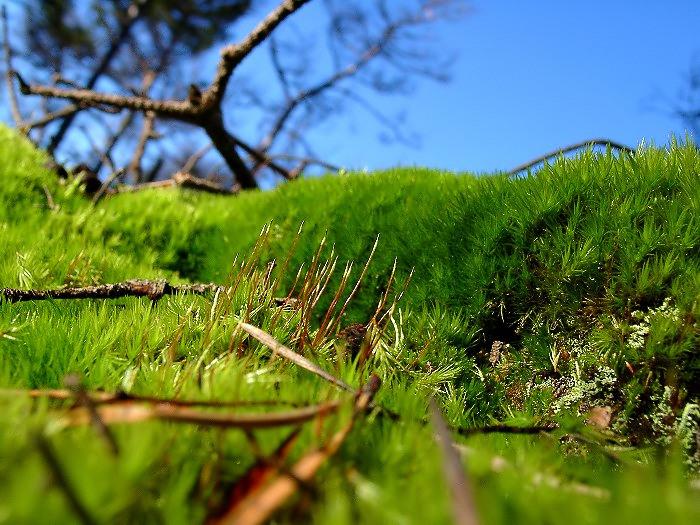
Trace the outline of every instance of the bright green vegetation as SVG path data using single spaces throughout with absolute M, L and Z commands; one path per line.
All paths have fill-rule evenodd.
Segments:
M 116 457 L 91 425 L 68 426 L 66 415 L 73 402 L 31 398 L 19 390 L 62 388 L 65 375 L 77 374 L 88 391 L 125 392 L 131 395 L 224 402 L 276 401 L 280 406 L 257 405 L 234 409 L 255 414 L 291 409 L 282 403 L 310 404 L 350 399 L 348 394 L 280 358 L 270 361 L 270 351 L 236 329 L 239 320 L 255 324 L 354 386 L 372 370 L 384 380 L 375 401 L 401 415 L 399 422 L 377 412 L 359 422 L 300 499 L 311 501 L 301 518 L 322 523 L 446 523 L 450 516 L 449 493 L 431 423 L 425 423 L 427 399 L 436 396 L 449 424 L 464 431 L 500 422 L 521 427 L 557 423 L 558 429 L 542 434 L 455 433 L 484 523 L 698 522 L 700 518 L 699 440 L 700 404 L 700 154 L 693 144 L 647 149 L 629 157 L 587 152 L 518 180 L 407 169 L 296 181 L 271 192 L 222 197 L 167 189 L 114 195 L 94 206 L 84 199 L 76 182 L 62 185 L 43 166 L 43 156 L 0 128 L 0 288 L 47 288 L 118 282 L 133 278 L 165 278 L 172 282 L 239 283 L 223 296 L 168 295 L 155 304 L 144 298 L 0 303 L 0 523 L 78 520 L 42 450 L 51 449 L 85 508 L 99 522 L 198 523 L 229 498 L 230 488 L 257 459 L 243 431 L 152 420 L 111 425 L 120 452 Z M 337 257 L 336 269 L 317 305 L 294 310 L 276 307 L 273 298 L 288 295 L 302 266 L 294 297 L 325 237 L 315 272 Z M 373 353 L 363 371 L 344 357 L 335 332 L 353 322 L 369 323 L 376 336 Z M 327 439 L 349 419 L 346 409 L 305 426 L 286 463 L 290 464 Z M 335 314 L 360 275 L 378 234 L 381 239 L 356 294 L 333 330 L 320 330 L 347 261 L 356 261 Z M 291 432 L 291 426 L 254 431 L 255 440 L 266 456 Z M 610 407 L 611 424 L 600 429 L 585 423 L 595 407 Z M 385 309 L 371 321 L 396 259 L 396 269 Z M 379 321 L 413 269 L 413 278 L 392 314 Z M 271 224 L 263 245 L 254 248 L 264 225 Z M 301 519 L 291 505 L 280 520 Z M 275 259 L 278 264 L 266 280 L 267 263 Z M 291 253 L 302 220 L 304 229 Z

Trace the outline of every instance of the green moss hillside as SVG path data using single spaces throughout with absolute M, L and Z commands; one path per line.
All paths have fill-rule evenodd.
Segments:
M 485 523 L 570 521 L 582 523 L 639 518 L 694 523 L 700 516 L 698 500 L 700 389 L 700 153 L 693 143 L 644 148 L 631 155 L 587 151 L 520 178 L 447 173 L 429 169 L 407 168 L 296 180 L 271 191 L 220 197 L 172 188 L 111 194 L 94 205 L 82 195 L 79 181 L 61 181 L 44 166 L 45 156 L 5 127 L 0 132 L 0 288 L 40 289 L 161 278 L 173 283 L 213 282 L 230 286 L 224 295 L 194 297 L 180 293 L 153 303 L 145 299 L 13 302 L 0 298 L 0 461 L 0 522 L 34 522 L 46 511 L 66 522 L 75 519 L 76 509 L 67 494 L 73 490 L 96 521 L 200 522 L 226 506 L 226 493 L 263 452 L 268 455 L 288 436 L 283 428 L 255 434 L 257 451 L 246 433 L 155 421 L 114 426 L 120 454 L 112 458 L 92 428 L 65 423 L 73 402 L 30 398 L 29 389 L 61 389 L 67 376 L 77 375 L 87 390 L 212 402 L 269 401 L 299 405 L 344 398 L 331 385 L 270 355 L 268 349 L 242 336 L 237 322 L 249 321 L 355 386 L 364 372 L 348 356 L 338 331 L 354 322 L 369 326 L 375 338 L 366 366 L 383 380 L 376 402 L 398 415 L 399 421 L 376 414 L 352 433 L 312 491 L 304 518 L 323 523 L 398 521 L 442 523 L 451 515 L 438 450 L 426 421 L 427 399 L 437 398 L 475 482 L 477 505 Z M 358 281 L 378 236 L 378 243 L 355 294 L 331 331 L 325 329 Z M 499 425 L 549 429 L 541 434 L 494 434 Z M 303 449 L 317 444 L 324 434 L 307 428 L 299 439 Z M 58 458 L 74 488 L 59 481 L 50 457 Z M 289 295 L 309 308 L 279 308 L 279 299 Z M 355 261 L 343 291 L 333 298 L 349 261 Z M 301 283 L 323 283 L 325 292 L 315 298 Z M 390 282 L 388 301 L 375 317 L 376 305 Z M 396 309 L 388 308 L 411 276 Z M 335 262 L 334 274 L 322 273 Z

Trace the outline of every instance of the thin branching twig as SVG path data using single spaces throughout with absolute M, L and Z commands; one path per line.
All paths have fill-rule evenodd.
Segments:
M 352 429 L 359 415 L 369 407 L 374 396 L 382 383 L 377 376 L 373 374 L 368 382 L 359 394 L 354 405 L 354 412 L 348 423 L 338 430 L 324 446 L 310 451 L 299 459 L 289 471 L 289 475 L 281 472 L 269 483 L 259 490 L 255 491 L 237 505 L 233 510 L 218 522 L 222 524 L 241 524 L 250 525 L 263 523 L 295 493 L 302 483 L 307 483 L 312 480 L 319 468 L 331 457 L 336 453 Z
M 144 421 L 157 420 L 194 424 L 204 426 L 210 426 L 230 428 L 253 429 L 297 425 L 336 411 L 341 405 L 340 401 L 326 402 L 292 410 L 271 413 L 243 414 L 205 410 L 200 410 L 175 404 L 171 404 L 166 401 L 154 404 L 134 403 L 103 405 L 98 408 L 99 417 L 107 424 L 122 423 L 139 423 Z M 88 424 L 92 419 L 92 415 L 85 409 L 80 407 L 71 410 L 62 416 L 61 421 L 68 426 L 78 426 Z
M 538 157 L 507 172 L 505 176 L 512 176 L 535 166 L 549 159 L 583 148 L 595 146 L 606 146 L 628 154 L 633 154 L 635 150 L 625 145 L 606 139 L 592 139 L 567 146 Z

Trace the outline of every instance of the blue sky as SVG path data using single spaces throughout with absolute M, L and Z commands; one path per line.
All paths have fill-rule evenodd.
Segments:
M 405 130 L 420 135 L 420 148 L 378 140 L 383 130 L 376 121 L 356 107 L 338 119 L 331 119 L 307 137 L 324 160 L 351 169 L 377 169 L 412 165 L 479 173 L 508 170 L 549 151 L 587 139 L 605 138 L 636 147 L 642 140 L 664 146 L 672 133 L 682 138 L 685 134 L 684 124 L 671 114 L 671 103 L 676 102 L 694 60 L 700 65 L 700 0 L 590 0 L 583 2 L 544 0 L 531 1 L 465 0 L 472 12 L 462 19 L 435 25 L 437 52 L 457 56 L 450 71 L 453 81 L 441 84 L 418 78 L 409 97 L 376 97 L 371 101 L 390 115 L 405 111 Z M 316 0 L 285 21 L 283 25 L 300 23 L 300 35 L 314 22 L 314 9 L 320 9 L 320 0 Z M 246 22 L 251 26 L 259 21 L 279 0 L 262 0 Z M 209 58 L 195 64 L 208 80 L 212 76 L 219 54 L 215 48 Z M 248 60 L 253 77 L 262 75 L 253 56 Z M 388 0 L 399 4 L 406 0 Z M 246 34 L 242 28 L 237 38 Z
M 475 0 L 469 4 L 473 10 L 465 19 L 439 27 L 445 49 L 457 53 L 452 82 L 443 85 L 421 80 L 409 98 L 378 100 L 390 111 L 406 106 L 408 129 L 421 133 L 420 149 L 378 142 L 378 126 L 364 115 L 346 133 L 326 138 L 330 160 L 347 167 L 376 169 L 402 165 L 416 165 L 460 171 L 485 172 L 510 169 L 541 154 L 578 141 L 602 137 L 636 147 L 642 140 L 663 146 L 672 134 L 684 137 L 684 124 L 670 114 L 669 101 L 675 101 L 694 58 L 700 59 L 700 1 L 591 0 L 583 2 L 545 0 L 512 2 Z

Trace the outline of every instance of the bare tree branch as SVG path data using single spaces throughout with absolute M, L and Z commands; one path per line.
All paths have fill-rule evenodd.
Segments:
M 272 161 L 271 157 L 262 153 L 245 143 L 235 136 L 232 136 L 236 144 L 253 158 L 261 165 L 268 167 L 285 178 L 290 180 L 294 178 L 289 171 Z
M 506 173 L 507 176 L 511 176 L 517 174 L 551 158 L 586 147 L 598 145 L 603 146 L 608 146 L 628 154 L 632 154 L 636 151 L 634 149 L 607 139 L 593 139 L 573 144 L 556 150 L 536 158 L 513 169 Z
M 96 92 L 88 89 L 64 89 L 53 86 L 35 85 L 30 85 L 22 78 L 18 72 L 12 71 L 19 83 L 21 93 L 28 95 L 38 95 L 47 97 L 71 100 L 86 106 L 102 109 L 101 106 L 109 106 L 124 109 L 130 109 L 143 112 L 153 111 L 162 116 L 190 122 L 194 120 L 197 114 L 196 110 L 188 100 L 178 101 L 162 101 L 140 96 L 128 96 Z
M 269 154 L 279 135 L 284 131 L 286 153 L 296 153 L 308 147 L 301 134 L 337 108 L 336 99 L 347 99 L 353 92 L 337 87 L 347 79 L 354 76 L 379 91 L 398 91 L 403 84 L 403 71 L 437 77 L 443 72 L 422 49 L 412 50 L 418 40 L 413 29 L 445 15 L 435 15 L 446 5 L 459 0 L 422 0 L 416 9 L 394 6 L 390 11 L 382 0 L 369 7 L 347 6 L 337 1 L 331 20 L 331 38 L 340 42 L 335 49 L 329 41 L 334 67 L 324 78 L 308 81 L 311 72 L 298 61 L 291 65 L 286 63 L 278 39 L 270 40 L 270 60 L 285 99 L 279 105 L 253 105 L 263 111 L 278 112 L 258 148 L 252 147 L 226 129 L 222 105 L 228 84 L 235 70 L 248 55 L 261 45 L 284 20 L 305 5 L 310 0 L 282 0 L 242 41 L 222 47 L 216 70 L 210 84 L 200 90 L 196 84 L 199 79 L 186 79 L 192 83 L 189 95 L 161 95 L 159 100 L 143 92 L 106 93 L 93 91 L 98 77 L 120 65 L 113 65 L 118 49 L 126 44 L 133 61 L 123 66 L 126 75 L 134 75 L 135 67 L 153 68 L 154 60 L 169 61 L 173 54 L 172 41 L 157 31 L 150 35 L 146 47 L 138 47 L 139 33 L 133 30 L 133 24 L 143 17 L 149 25 L 151 12 L 144 13 L 148 0 L 130 0 L 129 14 L 116 27 L 113 40 L 84 88 L 46 85 L 30 85 L 14 70 L 22 94 L 72 101 L 59 131 L 53 138 L 50 152 L 56 147 L 76 113 L 87 108 L 139 111 L 146 117 L 138 140 L 135 133 L 127 135 L 135 150 L 129 168 L 137 183 L 145 178 L 139 173 L 153 118 L 170 119 L 199 127 L 203 129 L 242 188 L 257 188 L 255 173 L 267 168 L 290 180 L 309 164 L 318 164 L 330 169 L 338 169 L 333 164 L 316 160 L 317 155 L 309 154 L 298 157 L 274 157 Z M 110 126 L 110 151 L 125 130 L 134 131 L 130 117 L 124 117 L 126 125 L 116 131 Z M 398 138 L 397 124 L 384 117 L 374 108 L 369 108 L 382 124 L 390 127 Z M 393 72 L 388 78 L 383 67 L 367 68 L 377 58 L 383 58 Z M 39 128 L 51 120 L 43 120 L 33 123 Z M 63 112 L 57 112 L 51 119 L 65 116 Z M 244 160 L 242 151 L 251 157 Z M 296 167 L 289 161 L 299 161 Z M 356 21 L 353 13 L 360 13 Z
M 144 114 L 144 119 L 142 129 L 136 149 L 135 149 L 133 157 L 126 171 L 131 174 L 135 183 L 138 183 L 142 182 L 142 175 L 141 164 L 147 142 L 155 136 L 154 129 L 155 112 L 149 111 Z
M 23 124 L 23 129 L 27 131 L 37 128 L 41 128 L 58 119 L 64 118 L 72 113 L 76 113 L 86 108 L 86 106 L 77 104 L 72 104 L 64 107 L 57 111 L 49 113 L 45 113 L 44 116 L 36 120 L 28 122 Z
M 209 88 L 203 95 L 203 104 L 208 107 L 219 106 L 222 101 L 226 88 L 234 69 L 285 19 L 310 0 L 285 0 L 259 24 L 253 29 L 243 41 L 237 44 L 227 46 L 221 50 L 221 58 L 214 79 Z
M 268 134 L 262 141 L 258 150 L 264 151 L 268 150 L 296 108 L 302 103 L 319 95 L 325 91 L 333 87 L 343 79 L 353 75 L 379 53 L 381 49 L 380 44 L 375 44 L 364 52 L 360 58 L 355 62 L 348 65 L 344 68 L 335 72 L 325 79 L 314 86 L 301 91 L 293 98 L 289 100 L 284 108 L 274 123 L 271 130 Z
M 19 110 L 18 102 L 12 80 L 11 51 L 9 41 L 9 36 L 7 18 L 6 6 L 3 4 L 1 9 L 4 57 L 6 73 L 5 76 L 10 102 L 11 112 L 17 128 L 26 134 L 24 123 Z
M 213 144 L 211 143 L 197 151 L 189 157 L 179 172 L 186 174 L 190 172 L 194 167 L 199 160 L 212 148 Z

